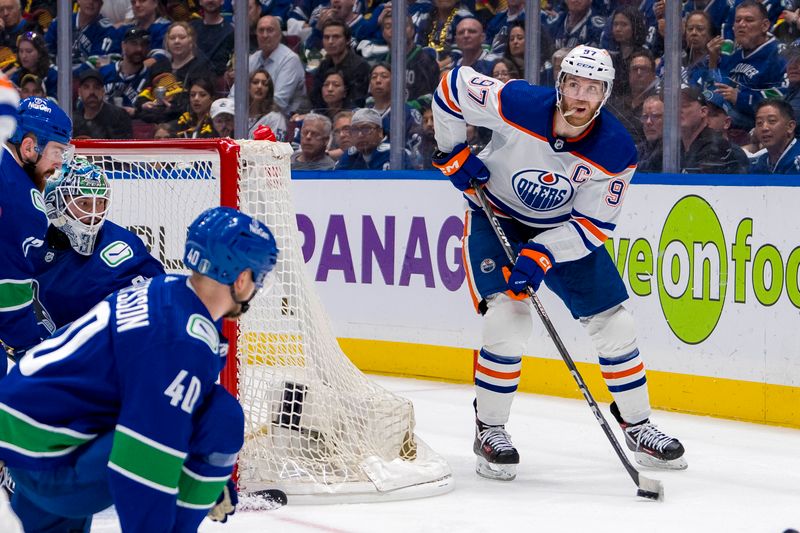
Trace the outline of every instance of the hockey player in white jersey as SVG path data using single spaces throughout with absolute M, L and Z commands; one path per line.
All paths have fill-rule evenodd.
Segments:
M 564 57 L 556 89 L 535 86 L 518 79 L 505 84 L 466 67 L 454 69 L 442 78 L 434 96 L 433 112 L 438 149 L 433 162 L 463 192 L 468 203 L 463 251 L 468 283 L 476 309 L 484 315 L 483 342 L 475 370 L 475 389 L 477 474 L 502 481 L 514 479 L 519 456 L 505 428 L 520 377 L 521 357 L 533 325 L 525 288 L 538 289 L 543 280 L 587 330 L 598 353 L 602 374 L 614 400 L 610 409 L 624 431 L 626 442 L 640 464 L 675 469 L 687 468 L 682 444 L 650 423 L 650 408 L 644 365 L 637 346 L 633 317 L 623 304 L 628 296 L 619 274 L 603 245 L 616 224 L 628 185 L 636 167 L 637 156 L 632 139 L 622 125 L 603 107 L 612 91 L 614 69 L 608 51 L 579 45 Z M 472 179 L 480 183 L 518 255 L 514 268 L 510 270 L 506 255 L 470 187 Z M 465 144 L 467 123 L 492 129 L 492 140 L 477 157 Z

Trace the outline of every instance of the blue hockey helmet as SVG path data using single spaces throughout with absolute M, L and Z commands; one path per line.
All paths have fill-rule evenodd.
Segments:
M 279 251 L 273 235 L 266 225 L 235 209 L 227 207 L 215 207 L 202 212 L 188 228 L 184 258 L 184 262 L 188 268 L 226 285 L 231 285 L 242 271 L 248 268 L 252 270 L 256 286 L 260 289 L 263 285 L 267 275 L 275 266 Z
M 35 134 L 40 154 L 51 140 L 68 146 L 72 136 L 72 121 L 60 107 L 48 99 L 37 97 L 30 97 L 21 101 L 17 109 L 17 129 L 9 141 L 13 144 L 19 145 L 27 134 Z

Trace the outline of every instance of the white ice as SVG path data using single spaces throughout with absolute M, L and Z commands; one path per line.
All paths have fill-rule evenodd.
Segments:
M 508 428 L 522 457 L 516 481 L 502 482 L 483 479 L 474 474 L 472 386 L 375 376 L 382 385 L 414 401 L 418 435 L 449 461 L 455 478 L 456 488 L 446 495 L 420 500 L 385 503 L 313 506 L 290 505 L 268 512 L 238 512 L 225 524 L 203 522 L 200 533 L 399 532 L 614 532 L 715 532 L 781 533 L 789 527 L 800 529 L 800 431 L 711 418 L 656 411 L 651 419 L 665 431 L 680 438 L 686 448 L 689 468 L 685 471 L 640 470 L 648 477 L 661 480 L 665 487 L 665 502 L 652 502 L 635 497 L 636 489 L 584 401 L 518 393 Z M 97 516 L 92 531 L 105 533 L 120 530 L 112 510 Z M 605 416 L 611 420 L 607 405 L 602 406 Z

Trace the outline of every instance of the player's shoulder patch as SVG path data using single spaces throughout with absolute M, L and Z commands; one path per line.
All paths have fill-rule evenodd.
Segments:
M 206 344 L 212 352 L 217 353 L 219 348 L 219 335 L 215 326 L 209 319 L 199 314 L 195 313 L 189 316 L 186 326 L 186 331 L 189 336 L 199 340 Z
M 598 15 L 599 16 L 592 16 L 590 20 L 591 24 L 596 28 L 604 28 L 606 24 L 606 18 Z
M 30 193 L 31 199 L 32 204 L 34 208 L 46 214 L 45 202 L 42 193 L 38 189 L 32 188 Z
M 117 240 L 107 245 L 101 250 L 99 255 L 102 261 L 111 268 L 115 268 L 134 256 L 133 250 L 129 244 L 121 240 Z

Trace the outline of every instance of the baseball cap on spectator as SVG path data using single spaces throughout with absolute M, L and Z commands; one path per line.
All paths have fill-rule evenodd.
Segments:
M 81 84 L 87 80 L 91 79 L 95 79 L 99 83 L 102 85 L 104 82 L 100 72 L 94 69 L 86 69 L 80 73 L 79 78 L 79 82 Z
M 219 115 L 225 113 L 232 115 L 234 114 L 234 100 L 230 98 L 221 98 L 212 102 L 210 110 L 210 115 L 212 119 L 217 117 Z
M 43 88 L 43 81 L 40 77 L 32 73 L 28 73 L 21 77 L 20 86 L 24 85 L 27 83 L 32 82 Z
M 353 114 L 351 120 L 351 126 L 361 123 L 373 124 L 382 128 L 383 124 L 381 115 L 376 110 L 369 108 L 358 108 Z
M 709 91 L 704 91 L 703 95 L 711 111 L 715 108 L 722 111 L 727 115 L 732 108 L 732 105 L 719 94 Z
M 145 41 L 149 43 L 150 39 L 149 31 L 141 28 L 132 27 L 125 32 L 122 42 L 126 42 L 136 40 L 140 40 Z
M 690 100 L 699 102 L 703 106 L 708 106 L 708 101 L 701 86 L 693 85 L 681 84 L 681 95 L 684 96 Z

